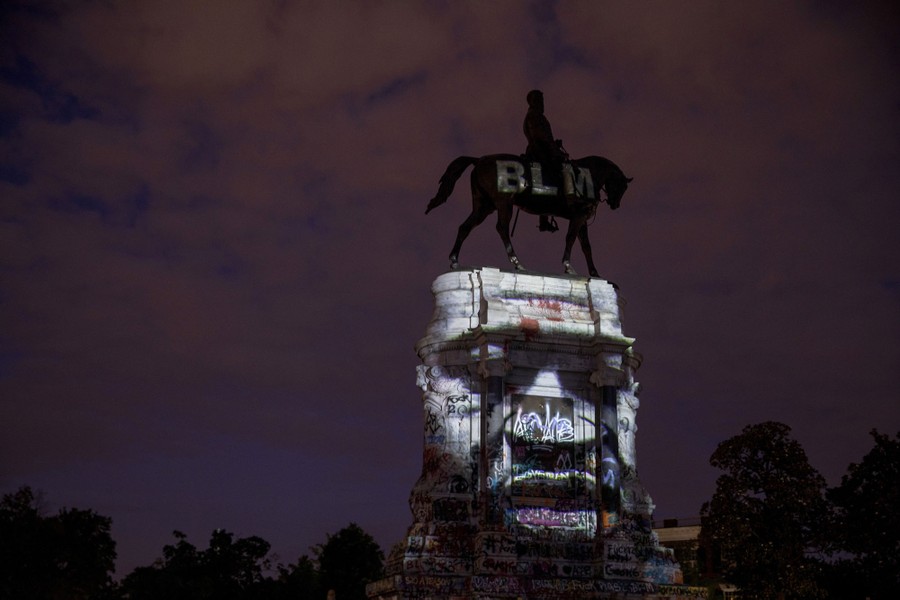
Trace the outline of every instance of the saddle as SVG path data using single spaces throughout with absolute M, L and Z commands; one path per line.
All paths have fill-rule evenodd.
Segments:
M 532 191 L 535 187 L 534 178 L 538 176 L 538 187 L 545 190 L 549 188 L 556 188 L 560 198 L 564 198 L 570 202 L 580 199 L 582 195 L 573 182 L 580 170 L 573 161 L 567 160 L 560 163 L 555 161 L 541 161 L 527 154 L 519 154 L 520 161 L 526 166 L 525 173 L 526 191 Z M 534 164 L 540 166 L 536 174 Z

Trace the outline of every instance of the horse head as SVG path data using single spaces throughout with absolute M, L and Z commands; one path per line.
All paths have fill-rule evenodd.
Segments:
M 620 169 L 615 169 L 613 173 L 610 175 L 605 184 L 605 188 L 607 192 L 607 202 L 612 210 L 617 209 L 626 190 L 633 178 L 627 178 Z

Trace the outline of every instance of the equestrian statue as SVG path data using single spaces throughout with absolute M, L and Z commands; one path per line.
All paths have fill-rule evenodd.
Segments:
M 562 262 L 566 273 L 575 274 L 570 261 L 575 237 L 579 239 L 591 276 L 599 277 L 593 261 L 588 233 L 588 224 L 602 200 L 601 190 L 606 193 L 605 202 L 615 211 L 632 179 L 626 177 L 620 168 L 608 159 L 594 155 L 571 161 L 560 140 L 554 139 L 549 122 L 544 113 L 543 93 L 533 89 L 526 97 L 529 107 L 523 127 L 529 144 L 524 155 L 498 154 L 479 157 L 461 156 L 452 161 L 441 178 L 438 193 L 428 204 L 426 214 L 447 201 L 460 177 L 468 167 L 474 166 L 471 174 L 472 212 L 461 225 L 449 257 L 452 270 L 459 267 L 458 257 L 462 244 L 473 228 L 480 224 L 494 211 L 498 212 L 497 230 L 504 244 L 509 260 L 517 270 L 525 270 L 515 252 L 511 241 L 510 228 L 514 207 L 539 216 L 541 231 L 556 231 L 555 216 L 569 220 Z

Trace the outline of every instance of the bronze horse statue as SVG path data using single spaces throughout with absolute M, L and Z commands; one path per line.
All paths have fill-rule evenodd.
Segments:
M 562 262 L 566 273 L 575 274 L 570 261 L 572 248 L 575 238 L 579 239 L 591 277 L 599 276 L 594 264 L 588 234 L 588 222 L 594 215 L 601 200 L 600 189 L 606 190 L 606 201 L 613 210 L 617 209 L 631 179 L 626 177 L 620 168 L 608 159 L 597 156 L 588 156 L 565 164 L 564 168 L 569 170 L 568 177 L 562 177 L 521 156 L 506 154 L 497 154 L 479 157 L 461 156 L 452 161 L 441 178 L 438 193 L 429 203 L 426 214 L 447 201 L 457 181 L 468 167 L 474 165 L 471 175 L 472 212 L 459 227 L 455 243 L 449 256 L 452 270 L 459 268 L 458 257 L 462 244 L 473 228 L 480 224 L 494 211 L 498 212 L 497 230 L 504 244 L 509 260 L 517 270 L 525 270 L 514 251 L 510 236 L 510 223 L 515 206 L 530 214 L 558 216 L 569 220 Z M 550 183 L 562 184 L 564 193 Z M 549 183 L 544 184 L 545 172 Z

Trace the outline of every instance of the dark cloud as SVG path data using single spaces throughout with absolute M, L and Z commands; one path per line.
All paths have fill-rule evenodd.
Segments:
M 215 12 L 194 2 L 51 3 L 5 9 L 0 86 L 0 483 L 8 490 L 24 483 L 45 489 L 51 502 L 93 508 L 113 517 L 124 570 L 152 561 L 175 527 L 202 541 L 217 526 L 267 538 L 287 561 L 353 519 L 388 546 L 410 521 L 405 498 L 421 467 L 420 410 L 413 346 L 431 315 L 430 282 L 447 267 L 446 254 L 471 202 L 464 184 L 438 212 L 422 215 L 444 169 L 455 156 L 523 151 L 524 93 L 543 88 L 553 129 L 573 155 L 603 154 L 636 178 L 619 211 L 599 213 L 591 231 L 602 276 L 619 284 L 627 301 L 625 327 L 644 356 L 637 464 L 661 516 L 695 516 L 717 475 L 705 464 L 715 445 L 753 421 L 785 420 L 831 482 L 869 448 L 869 429 L 898 430 L 898 207 L 900 143 L 897 23 L 886 4 L 655 3 L 638 11 L 612 3 L 480 3 L 362 4 L 350 10 L 331 2 L 222 3 Z M 531 269 L 560 273 L 561 237 L 538 234 L 532 220 L 522 216 L 514 241 Z M 487 223 L 465 243 L 462 263 L 505 266 L 501 244 Z

